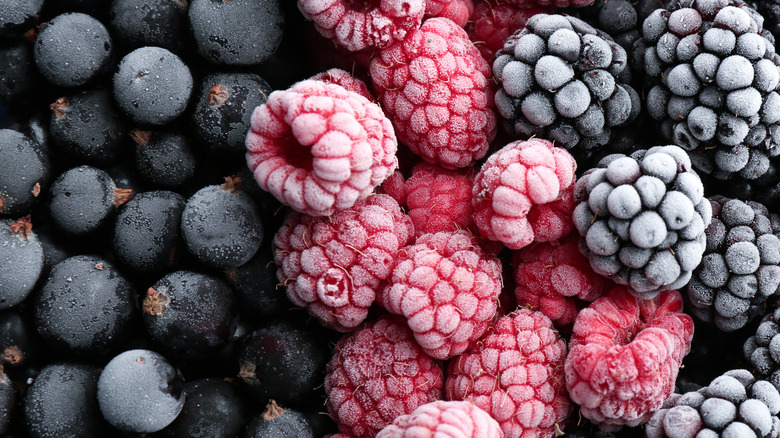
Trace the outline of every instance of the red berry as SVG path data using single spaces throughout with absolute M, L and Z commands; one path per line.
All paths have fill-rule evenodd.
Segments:
M 500 0 L 480 0 L 475 6 L 470 22 L 465 28 L 470 38 L 475 44 L 484 58 L 490 63 L 492 63 L 495 53 L 502 48 L 506 39 L 516 31 L 524 27 L 527 20 L 532 16 L 539 13 L 551 13 L 553 9 L 530 4 L 519 6 L 500 2 Z
M 466 172 L 458 170 L 448 170 L 426 163 L 421 163 L 412 170 L 412 174 L 406 182 L 405 187 L 408 213 L 415 227 L 415 235 L 418 237 L 424 234 L 465 229 L 476 231 L 472 218 L 473 210 L 471 203 L 473 172 Z
M 474 6 L 471 0 L 426 0 L 425 17 L 440 17 L 447 18 L 462 27 L 468 22 L 474 10 Z
M 504 438 L 503 434 L 498 423 L 489 414 L 472 403 L 464 401 L 443 401 L 439 400 L 420 406 L 410 414 L 400 416 L 378 433 L 376 438 L 403 438 L 427 436 L 432 437 L 463 438 Z
M 373 100 L 366 84 L 361 80 L 354 77 L 348 72 L 342 69 L 336 68 L 332 68 L 311 77 L 310 79 L 322 81 L 326 83 L 331 83 L 339 85 L 350 91 L 354 92 L 364 97 L 369 100 Z

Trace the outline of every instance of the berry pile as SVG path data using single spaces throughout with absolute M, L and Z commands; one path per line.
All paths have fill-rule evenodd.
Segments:
M 780 29 L 778 1 L 721 0 L 0 0 L 0 437 L 369 438 L 440 436 L 469 438 L 780 437 L 780 62 L 773 33 Z

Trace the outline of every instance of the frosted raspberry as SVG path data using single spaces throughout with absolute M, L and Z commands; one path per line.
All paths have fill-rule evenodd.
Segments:
M 369 48 L 381 48 L 404 38 L 408 32 L 420 26 L 425 10 L 425 0 L 298 0 L 298 8 L 306 18 L 312 20 L 319 33 L 351 51 L 357 51 Z
M 447 359 L 462 353 L 482 336 L 496 313 L 498 296 L 501 290 L 501 262 L 496 258 L 485 254 L 478 244 L 475 237 L 467 230 L 422 235 L 412 244 L 399 251 L 386 285 L 377 294 L 377 302 L 392 313 L 404 316 L 416 339 L 426 353 L 437 359 Z
M 328 412 L 337 424 L 341 432 L 358 438 L 371 437 L 401 415 L 408 414 L 421 405 L 440 399 L 443 382 L 443 373 L 439 362 L 426 355 L 413 339 L 411 331 L 398 317 L 387 316 L 341 338 L 336 345 L 334 355 L 329 362 L 325 382 Z
M 618 428 L 623 425 L 635 426 L 647 421 L 673 391 L 676 378 L 683 358 L 690 349 L 694 326 L 691 317 L 683 312 L 682 296 L 676 291 L 662 291 L 652 299 L 643 300 L 632 295 L 625 286 L 617 286 L 577 315 L 569 345 L 570 351 L 565 363 L 566 385 L 572 400 L 580 405 L 582 415 L 605 429 Z
M 373 100 L 373 96 L 369 93 L 368 86 L 361 80 L 356 78 L 346 71 L 338 68 L 332 68 L 311 77 L 311 79 L 339 85 L 350 91 L 354 92 L 364 97 L 369 100 Z
M 446 18 L 433 18 L 426 21 L 419 30 L 413 31 L 401 42 L 385 48 L 371 61 L 370 72 L 378 99 L 388 117 L 392 120 L 400 141 L 427 161 L 448 168 L 469 167 L 484 156 L 496 132 L 496 117 L 493 101 L 494 92 L 490 69 L 462 28 Z
M 432 437 L 461 438 L 504 438 L 503 434 L 498 423 L 489 414 L 472 403 L 463 401 L 443 401 L 439 400 L 420 406 L 410 414 L 400 416 L 377 434 L 376 438 L 406 438 L 427 436 Z
M 525 141 L 518 140 L 508 144 L 488 158 L 475 178 L 472 194 L 472 204 L 475 209 L 474 220 L 482 236 L 488 239 L 502 242 L 508 248 L 519 249 L 535 241 L 549 241 L 566 236 L 573 228 L 571 217 L 574 207 L 572 192 L 576 166 L 575 160 L 566 150 L 555 147 L 549 140 L 532 139 Z
M 566 355 L 566 343 L 552 326 L 551 321 L 543 313 L 520 308 L 515 313 L 499 318 L 481 341 L 466 353 L 450 361 L 445 387 L 447 399 L 471 401 L 498 421 L 507 438 L 530 437 L 552 437 L 573 410 L 565 390 L 563 365 Z
M 297 83 L 287 90 L 275 91 L 268 96 L 267 102 L 254 110 L 247 139 L 247 162 L 261 188 L 270 192 L 281 202 L 300 212 L 314 216 L 325 216 L 352 206 L 360 196 L 367 195 L 395 170 L 397 163 L 397 141 L 391 124 L 378 106 L 362 96 L 339 85 L 315 80 L 306 80 Z
M 519 6 L 505 3 L 500 0 L 480 0 L 475 6 L 470 21 L 465 27 L 467 33 L 488 63 L 492 64 L 496 52 L 502 48 L 506 39 L 516 31 L 522 28 L 530 17 L 538 13 L 552 13 L 552 8 L 538 6 L 531 4 Z
M 387 195 L 373 195 L 355 204 L 352 208 L 339 211 L 328 217 L 313 217 L 292 211 L 274 237 L 273 246 L 278 279 L 285 285 L 288 298 L 296 305 L 304 307 L 327 327 L 343 332 L 350 331 L 363 322 L 375 297 L 375 290 L 381 281 L 388 277 L 396 252 L 411 240 L 414 232 L 411 220 L 402 212 L 394 199 Z
M 527 7 L 531 5 L 555 7 L 555 8 L 576 7 L 584 7 L 594 3 L 594 0 L 506 0 L 506 3 L 518 7 Z
M 473 208 L 471 204 L 471 196 L 473 175 L 459 170 L 448 170 L 426 163 L 421 163 L 414 168 L 410 177 L 405 183 L 406 197 L 408 213 L 415 227 L 415 233 L 417 237 L 427 233 L 434 233 L 442 231 L 454 231 L 460 229 L 468 229 L 476 231 L 472 220 Z
M 439 17 L 448 18 L 459 26 L 463 27 L 467 22 L 473 13 L 474 7 L 472 0 L 426 0 L 425 17 Z
M 405 185 L 405 180 L 403 174 L 397 170 L 385 180 L 381 186 L 377 187 L 376 193 L 386 194 L 395 199 L 401 207 L 405 207 L 407 195 Z
M 514 290 L 518 305 L 541 311 L 559 327 L 572 325 L 582 303 L 591 302 L 602 296 L 614 284 L 593 271 L 587 258 L 579 251 L 578 234 L 570 233 L 563 241 L 534 243 L 514 253 L 513 259 L 515 286 Z

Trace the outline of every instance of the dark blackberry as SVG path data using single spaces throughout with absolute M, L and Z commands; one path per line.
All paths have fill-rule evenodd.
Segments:
M 493 75 L 500 85 L 495 97 L 496 106 L 509 131 L 523 138 L 535 135 L 555 141 L 557 145 L 570 149 L 576 147 L 584 149 L 598 148 L 610 142 L 612 129 L 632 121 L 639 114 L 638 96 L 632 87 L 618 78 L 627 65 L 627 52 L 605 33 L 572 16 L 537 14 L 529 19 L 525 26 L 507 39 L 502 50 L 497 52 L 493 67 Z
M 137 317 L 137 296 L 130 284 L 111 263 L 102 258 L 88 255 L 77 255 L 62 261 L 53 267 L 48 278 L 34 296 L 32 301 L 34 324 L 46 343 L 69 354 L 99 356 L 122 344 L 130 334 L 133 320 Z
M 277 267 L 274 262 L 272 249 L 270 242 L 261 247 L 252 259 L 240 267 L 229 269 L 224 272 L 226 280 L 230 283 L 234 290 L 240 304 L 240 311 L 245 315 L 252 318 L 267 318 L 278 316 L 293 306 L 279 285 L 276 276 Z
M 197 165 L 196 157 L 192 153 L 189 138 L 177 131 L 156 131 L 132 130 L 130 134 L 136 144 L 135 155 L 135 170 L 139 177 L 149 186 L 154 189 L 177 190 L 181 189 L 194 178 Z
M 114 105 L 110 90 L 103 88 L 94 88 L 89 90 L 78 92 L 58 99 L 50 105 L 51 113 L 49 129 L 53 145 L 74 162 L 78 164 L 105 165 L 116 161 L 127 146 L 127 123 Z
M 161 47 L 180 54 L 189 43 L 188 39 L 187 18 L 188 2 L 184 0 L 113 0 L 111 4 L 108 22 L 114 32 L 118 44 L 130 50 L 146 46 L 154 46 Z
M 643 23 L 643 37 L 638 43 L 639 57 L 652 87 L 647 94 L 647 107 L 649 115 L 658 122 L 664 137 L 691 152 L 692 161 L 697 170 L 724 179 L 736 176 L 751 180 L 759 177 L 767 171 L 771 159 L 780 153 L 775 135 L 780 123 L 780 96 L 776 91 L 780 78 L 780 60 L 768 35 L 761 27 L 761 17 L 751 8 L 736 0 L 717 2 L 675 2 L 667 9 L 656 10 Z
M 743 352 L 745 359 L 749 361 L 753 368 L 755 373 L 758 378 L 767 380 L 780 390 L 780 309 L 775 309 L 774 311 L 764 316 L 755 331 L 744 343 L 743 348 Z
M 44 255 L 43 247 L 32 228 L 29 215 L 16 221 L 9 219 L 0 219 L 0 266 L 4 267 L 0 271 L 0 309 L 5 309 L 19 304 L 34 290 L 43 269 Z
M 10 217 L 17 218 L 30 212 L 31 208 L 47 185 L 51 176 L 50 161 L 48 155 L 41 146 L 22 133 L 8 129 L 0 129 L 0 217 Z
M 703 185 L 684 150 L 676 146 L 658 146 L 629 155 L 613 154 L 602 159 L 598 167 L 587 170 L 576 182 L 575 199 L 579 202 L 573 213 L 574 223 L 581 236 L 581 249 L 588 257 L 594 271 L 628 287 L 633 293 L 650 298 L 662 290 L 682 288 L 691 277 L 692 272 L 699 264 L 705 247 L 704 232 L 711 219 L 710 203 L 703 195 Z
M 189 68 L 178 56 L 166 49 L 158 47 L 142 47 L 127 54 L 122 59 L 113 78 L 113 94 L 119 108 L 135 122 L 144 125 L 163 125 L 172 121 L 184 112 L 189 102 L 194 80 Z
M 20 34 L 25 31 L 37 21 L 39 13 L 45 0 L 0 0 L 0 9 L 3 13 L 0 17 L 0 36 L 7 36 L 16 34 Z
M 91 16 L 81 13 L 73 12 L 59 15 L 48 21 L 38 35 L 34 47 L 34 58 L 37 68 L 48 81 L 57 86 L 72 87 L 82 86 L 90 82 L 107 69 L 110 63 L 112 52 L 112 41 L 108 31 L 102 23 Z
M 182 376 L 161 354 L 150 350 L 136 349 L 126 351 L 114 357 L 104 368 L 98 380 L 97 389 L 97 401 L 104 418 L 113 426 L 122 431 L 140 433 L 158 432 L 173 422 L 182 410 L 186 398 Z
M 201 262 L 209 266 L 220 269 L 228 269 L 241 266 L 252 258 L 259 248 L 263 237 L 263 225 L 260 220 L 255 204 L 251 199 L 236 187 L 242 182 L 236 178 L 227 178 L 223 185 L 213 185 L 202 188 L 188 199 L 182 215 L 181 230 L 188 250 Z
M 312 403 L 316 389 L 322 386 L 325 375 L 325 367 L 329 357 L 329 353 L 322 340 L 313 328 L 288 320 L 281 320 L 272 323 L 249 334 L 243 339 L 238 355 L 240 368 L 239 377 L 256 400 L 262 403 L 267 403 L 272 399 L 285 406 L 296 408 Z
M 132 272 L 146 276 L 156 275 L 177 268 L 186 250 L 179 232 L 182 212 L 186 202 L 182 196 L 174 192 L 166 191 L 151 191 L 137 194 L 120 209 L 115 222 L 112 247 L 118 261 Z
M 738 369 L 729 371 L 714 379 L 709 385 L 698 390 L 681 394 L 675 393 L 665 401 L 663 407 L 651 416 L 645 427 L 647 438 L 698 437 L 748 438 L 753 437 L 777 437 L 780 433 L 780 420 L 777 416 L 780 411 L 780 394 L 772 384 L 764 380 L 757 380 L 747 369 Z
M 273 90 L 259 75 L 252 73 L 215 73 L 207 76 L 201 82 L 200 93 L 191 116 L 195 137 L 204 149 L 216 154 L 245 154 L 246 150 L 245 142 L 252 114 L 255 108 L 265 103 L 268 95 Z
M 208 61 L 216 64 L 235 65 L 254 65 L 262 63 L 274 54 L 282 39 L 284 19 L 278 0 L 233 0 L 228 2 L 220 0 L 192 0 L 188 11 L 190 26 L 198 54 Z
M 761 204 L 751 201 L 746 202 L 721 196 L 710 197 L 712 209 L 712 221 L 706 229 L 706 247 L 700 264 L 687 286 L 687 298 L 690 312 L 703 321 L 712 322 L 723 331 L 732 331 L 743 327 L 748 321 L 764 314 L 765 302 L 770 296 L 780 294 L 780 240 L 772 228 L 768 210 Z
M 238 311 L 234 294 L 225 282 L 216 277 L 191 271 L 176 271 L 165 275 L 149 288 L 143 301 L 143 322 L 149 338 L 164 352 L 173 357 L 189 360 L 204 357 L 215 352 L 229 341 L 236 327 L 236 316 Z
M 236 438 L 246 422 L 248 408 L 247 404 L 232 384 L 224 379 L 212 378 L 202 378 L 187 382 L 184 386 L 184 391 L 187 395 L 183 408 L 174 422 L 160 432 L 160 436 L 174 438 Z
M 16 106 L 22 103 L 29 103 L 38 79 L 32 52 L 32 43 L 24 38 L 20 37 L 12 39 L 0 40 L 0 105 Z
M 96 399 L 98 380 L 101 370 L 97 366 L 66 362 L 56 362 L 47 365 L 39 372 L 25 391 L 23 404 L 25 425 L 30 438 L 59 438 L 69 436 L 90 437 L 104 437 L 114 432 L 103 418 Z
M 106 172 L 94 167 L 83 165 L 62 172 L 51 185 L 50 192 L 49 212 L 55 225 L 69 236 L 82 236 L 97 232 L 110 223 L 117 208 L 132 197 L 132 191 L 117 188 Z
M 313 438 L 315 436 L 310 423 L 306 416 L 297 410 L 285 409 L 277 405 L 277 403 L 272 399 L 268 404 L 264 412 L 254 417 L 247 425 L 240 438 L 281 438 L 290 437 Z

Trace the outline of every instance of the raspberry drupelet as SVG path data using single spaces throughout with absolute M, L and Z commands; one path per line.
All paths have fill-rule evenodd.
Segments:
M 304 307 L 325 326 L 341 332 L 350 331 L 362 323 L 375 299 L 375 290 L 390 273 L 397 251 L 413 239 L 413 226 L 408 216 L 401 211 L 396 201 L 388 195 L 371 195 L 347 210 L 339 211 L 328 217 L 314 217 L 295 212 L 290 213 L 274 238 L 274 259 L 278 267 L 277 274 L 279 281 L 283 283 L 288 297 L 294 304 Z
M 501 289 L 501 264 L 498 259 L 485 253 L 478 244 L 476 237 L 466 230 L 426 234 L 399 251 L 386 285 L 377 293 L 377 302 L 392 313 L 403 315 L 416 340 L 427 354 L 437 359 L 447 359 L 462 353 L 481 337 L 496 314 L 498 299 Z
M 507 438 L 538 436 L 551 437 L 561 430 L 572 409 L 571 403 L 566 393 L 563 368 L 567 350 L 565 342 L 553 327 L 551 322 L 543 313 L 519 308 L 516 312 L 498 319 L 488 331 L 487 335 L 467 352 L 455 358 L 449 364 L 445 389 L 447 400 L 468 400 L 487 412 L 498 421 Z
M 405 183 L 406 205 L 410 217 L 415 227 L 415 236 L 443 231 L 455 231 L 459 229 L 468 229 L 476 232 L 473 221 L 473 208 L 471 204 L 471 194 L 473 182 L 473 171 L 449 170 L 425 163 L 420 163 L 412 170 L 412 174 Z
M 407 438 L 429 436 L 427 437 L 458 438 L 503 438 L 504 436 L 497 421 L 486 412 L 470 402 L 464 401 L 445 401 L 439 400 L 420 406 L 410 414 L 399 416 L 393 422 L 378 433 L 376 438 Z
M 350 91 L 339 85 L 318 80 L 305 80 L 294 84 L 290 89 L 272 92 L 265 103 L 254 110 L 247 139 L 247 162 L 261 188 L 270 192 L 281 202 L 300 212 L 314 216 L 327 216 L 338 210 L 349 208 L 361 197 L 369 194 L 397 168 L 397 141 L 392 125 L 378 106 L 356 92 Z
M 496 133 L 496 116 L 493 103 L 493 87 L 489 67 L 463 29 L 448 19 L 439 17 L 426 20 L 420 29 L 410 32 L 404 40 L 383 49 L 372 61 L 369 69 L 375 91 L 384 111 L 392 121 L 400 141 L 427 161 L 448 168 L 461 168 L 470 166 L 486 155 L 489 145 Z
M 575 321 L 565 365 L 566 387 L 573 402 L 579 404 L 581 414 L 604 429 L 620 429 L 623 425 L 636 426 L 648 420 L 672 392 L 682 360 L 690 349 L 694 327 L 692 318 L 683 312 L 682 296 L 676 291 L 663 291 L 652 299 L 643 300 L 632 295 L 626 287 L 618 286 L 580 312 Z
M 447 18 L 462 27 L 469 21 L 474 10 L 474 5 L 472 0 L 426 0 L 425 17 L 440 17 Z
M 503 48 L 504 41 L 516 31 L 525 26 L 527 20 L 532 16 L 539 13 L 552 13 L 552 8 L 538 6 L 533 4 L 516 6 L 497 0 L 478 0 L 474 7 L 471 19 L 465 28 L 470 38 L 475 44 L 486 61 L 492 65 L 495 53 Z
M 401 318 L 388 315 L 341 338 L 335 347 L 334 354 L 327 366 L 327 375 L 325 379 L 325 390 L 328 396 L 326 404 L 329 414 L 337 424 L 341 432 L 355 438 L 373 437 L 388 424 L 401 415 L 408 414 L 421 405 L 441 399 L 443 382 L 443 373 L 440 363 L 424 353 L 413 337 L 412 333 Z

